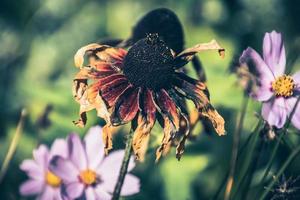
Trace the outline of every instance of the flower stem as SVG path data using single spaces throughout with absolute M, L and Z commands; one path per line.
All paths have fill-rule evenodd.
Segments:
M 131 128 L 130 132 L 127 137 L 126 145 L 125 150 L 125 154 L 122 163 L 119 175 L 118 180 L 114 189 L 112 200 L 118 200 L 120 196 L 120 194 L 125 177 L 125 175 L 126 175 L 129 163 L 132 151 L 132 141 L 134 132 Z
M 5 158 L 3 163 L 1 167 L 0 174 L 0 183 L 1 183 L 6 173 L 11 160 L 12 160 L 13 157 L 20 139 L 23 129 L 24 122 L 26 115 L 27 114 L 25 109 L 23 109 L 21 113 L 20 119 L 18 123 L 17 128 L 12 140 Z
M 267 187 L 267 188 L 259 199 L 260 200 L 264 200 L 266 197 L 269 191 L 268 189 L 272 188 L 276 182 L 279 176 L 280 177 L 281 175 L 284 171 L 294 159 L 300 152 L 300 146 L 298 146 L 290 155 L 287 159 L 283 165 L 279 170 L 277 174 L 275 175 L 273 180 L 271 181 Z
M 231 192 L 234 181 L 234 176 L 236 165 L 237 158 L 239 145 L 240 139 L 240 134 L 242 130 L 243 125 L 246 112 L 248 103 L 248 96 L 245 94 L 244 93 L 241 111 L 241 113 L 237 122 L 235 131 L 233 137 L 233 144 L 231 156 L 230 169 L 227 181 L 224 197 L 224 200 L 228 200 L 230 197 Z

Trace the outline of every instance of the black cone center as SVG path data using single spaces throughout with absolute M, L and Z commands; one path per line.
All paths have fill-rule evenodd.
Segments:
M 154 89 L 166 88 L 170 86 L 170 79 L 174 71 L 172 65 L 173 57 L 170 48 L 166 46 L 165 42 L 160 39 L 157 34 L 150 34 L 145 38 L 140 40 L 131 47 L 128 52 L 124 60 L 124 73 L 129 80 L 133 85 L 138 86 Z

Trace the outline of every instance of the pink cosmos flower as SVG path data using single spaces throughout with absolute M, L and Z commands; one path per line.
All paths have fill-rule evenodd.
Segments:
M 285 74 L 286 58 L 285 50 L 281 34 L 274 31 L 270 33 L 266 33 L 263 42 L 263 58 L 254 50 L 249 47 L 245 50 L 240 58 L 240 63 L 246 63 L 249 67 L 254 66 L 257 73 L 258 83 L 257 89 L 250 94 L 256 100 L 263 102 L 262 109 L 262 116 L 270 125 L 278 128 L 282 128 L 293 110 L 300 92 L 300 71 L 292 75 Z M 291 120 L 292 123 L 296 128 L 300 129 L 300 105 L 299 103 Z
M 49 163 L 53 156 L 59 155 L 64 158 L 68 156 L 68 151 L 67 146 L 65 140 L 61 139 L 56 139 L 52 146 L 50 150 L 44 145 L 40 145 L 38 148 L 33 151 L 33 159 L 24 160 L 20 166 L 21 170 L 25 171 L 30 179 L 20 186 L 20 191 L 21 195 L 26 196 L 36 196 L 40 200 L 59 200 L 63 199 L 61 195 L 60 189 L 61 183 L 61 179 L 50 170 L 49 169 Z
M 61 177 L 63 184 L 62 192 L 71 199 L 75 199 L 102 200 L 110 200 L 115 186 L 116 185 L 123 156 L 125 151 L 121 150 L 115 151 L 111 153 L 106 157 L 104 155 L 104 148 L 102 139 L 102 129 L 98 126 L 90 129 L 82 142 L 77 134 L 71 134 L 67 139 L 67 143 L 69 151 L 69 156 L 66 158 L 59 156 L 54 157 L 51 162 L 50 169 L 60 177 Z M 131 174 L 127 174 L 120 194 L 124 196 L 135 194 L 139 192 L 139 179 Z M 135 164 L 132 157 L 128 169 L 129 172 L 134 168 Z

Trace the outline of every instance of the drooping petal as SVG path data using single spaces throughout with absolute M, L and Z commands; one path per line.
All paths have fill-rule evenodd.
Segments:
M 127 79 L 123 76 L 124 77 L 115 78 L 111 79 L 111 81 L 101 86 L 100 90 L 101 96 L 107 104 L 109 107 L 114 106 L 119 97 L 126 91 L 133 86 L 129 84 Z M 108 76 L 107 78 L 109 78 Z
M 276 32 L 277 31 L 273 31 L 270 33 L 266 33 L 263 42 L 263 56 L 266 63 L 273 73 L 275 77 L 277 77 L 283 75 L 285 70 L 286 61 L 286 57 L 285 50 L 282 37 L 281 34 Z
M 176 148 L 176 157 L 179 161 L 180 160 L 182 155 L 183 155 L 185 148 L 185 144 L 186 140 L 189 136 L 190 132 L 190 127 L 188 117 L 184 114 L 182 114 L 182 120 L 181 124 L 183 121 L 185 125 L 180 127 L 184 127 L 185 129 L 186 130 L 182 130 L 180 131 L 184 133 L 183 134 L 182 138 Z
M 68 154 L 68 149 L 66 141 L 63 139 L 56 139 L 53 143 L 50 150 L 50 160 L 53 156 L 58 155 L 64 158 L 68 158 L 67 157 L 69 153 Z
M 95 193 L 97 198 L 103 200 L 111 200 L 111 195 L 100 185 L 98 185 L 95 189 Z
M 176 131 L 176 129 L 173 124 L 169 119 L 168 117 L 164 116 L 163 115 L 164 121 L 163 127 L 164 131 L 164 135 L 160 146 L 156 151 L 156 162 L 158 162 L 161 156 L 167 154 L 169 150 L 169 148 L 168 148 L 171 143 L 171 139 L 173 138 Z
M 102 129 L 100 126 L 96 126 L 91 128 L 90 128 L 88 132 L 85 136 L 84 138 L 86 153 L 87 154 L 88 166 L 89 169 L 96 170 L 97 167 L 101 162 L 104 156 L 104 145 L 102 139 Z
M 43 180 L 44 178 L 45 169 L 44 169 L 40 166 L 33 160 L 28 160 L 30 159 L 23 161 L 20 166 L 20 169 L 26 172 L 28 176 L 34 179 L 39 180 Z
M 72 162 L 76 166 L 78 170 L 83 170 L 87 169 L 87 158 L 85 150 L 82 142 L 80 138 L 77 134 L 70 134 L 67 139 L 69 154 L 69 158 Z
M 287 109 L 284 98 L 282 97 L 278 97 L 270 101 L 263 103 L 262 110 L 262 115 L 265 120 L 270 124 L 268 125 L 274 126 L 278 128 L 282 128 L 284 125 L 286 121 L 287 117 Z
M 113 129 L 112 125 L 110 125 L 106 124 L 103 128 L 102 139 L 103 137 L 104 147 L 105 155 L 107 155 L 110 149 L 111 150 L 113 148 L 112 137 L 112 133 Z
M 155 118 L 156 111 L 155 104 L 153 98 L 152 92 L 151 91 L 147 89 L 144 93 L 143 97 L 143 101 L 142 110 L 139 114 L 138 118 L 137 123 L 138 124 L 133 137 L 133 150 L 135 154 L 137 160 L 143 161 L 148 145 L 151 130 L 154 125 L 156 116 Z
M 196 54 L 197 53 L 204 51 L 211 50 L 218 50 L 219 53 L 221 57 L 224 57 L 225 55 L 225 49 L 220 46 L 217 42 L 216 40 L 213 40 L 207 43 L 201 43 L 194 46 L 190 48 L 186 49 L 180 53 L 175 57 L 175 66 L 178 68 L 183 66 L 188 62 L 192 60 Z
M 127 123 L 131 121 L 136 115 L 138 111 L 139 107 L 139 100 L 140 88 L 137 88 L 133 90 L 128 92 L 127 94 L 124 94 L 116 104 L 113 114 L 111 116 L 111 120 L 113 125 L 118 125 Z
M 58 176 L 65 182 L 68 183 L 78 181 L 79 170 L 74 165 L 70 160 L 62 158 L 63 157 L 58 156 L 54 156 L 51 160 L 49 167 L 50 171 L 51 171 Z
M 225 135 L 225 126 L 224 128 L 225 123 L 224 119 L 210 103 L 209 97 L 209 93 L 205 84 L 189 77 L 183 74 L 177 74 L 177 82 L 175 83 L 177 92 L 185 96 L 193 101 L 195 105 L 198 110 L 200 115 L 210 120 L 215 130 L 219 136 Z
M 29 179 L 20 186 L 20 191 L 21 195 L 27 196 L 29 195 L 33 195 L 41 193 L 45 185 L 41 181 L 37 180 Z
M 268 66 L 257 52 L 253 49 L 249 47 L 244 51 L 243 51 L 242 55 L 239 60 L 241 64 L 247 64 L 249 68 L 250 71 L 253 71 L 258 75 L 259 79 L 259 84 L 265 87 L 271 87 L 271 83 L 275 80 L 274 76 L 272 72 Z
M 299 94 L 300 90 L 300 71 L 296 72 L 295 75 L 294 73 L 292 77 L 294 81 L 295 85 L 295 89 Z
M 121 195 L 123 196 L 127 196 L 135 194 L 139 192 L 140 188 L 140 182 L 138 178 L 137 177 L 130 174 L 127 174 L 125 177 L 122 189 L 121 190 Z
M 179 122 L 180 116 L 177 110 L 175 102 L 174 102 L 166 91 L 167 90 L 162 89 L 158 92 L 157 93 L 157 101 L 156 101 L 162 113 L 168 117 L 171 121 L 175 127 L 178 132 L 179 129 Z
M 67 195 L 72 199 L 75 199 L 79 197 L 83 194 L 84 190 L 84 184 L 83 184 L 79 182 L 71 182 L 73 183 L 68 183 L 65 187 Z

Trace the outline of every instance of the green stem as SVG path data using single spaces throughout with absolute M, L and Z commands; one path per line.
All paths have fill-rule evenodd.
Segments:
M 233 184 L 234 184 L 234 177 L 236 166 L 238 151 L 239 144 L 240 140 L 240 136 L 242 129 L 246 112 L 248 103 L 248 95 L 244 94 L 243 99 L 240 117 L 239 118 L 237 122 L 235 131 L 233 137 L 233 144 L 231 156 L 230 169 L 227 181 L 224 197 L 224 200 L 228 200 L 230 196 Z
M 279 170 L 277 174 L 276 174 L 274 178 L 267 187 L 267 188 L 259 199 L 260 200 L 264 200 L 266 197 L 269 191 L 270 190 L 266 190 L 272 188 L 276 182 L 279 176 L 280 177 L 281 175 L 284 171 L 294 159 L 300 152 L 300 146 L 298 146 L 291 154 L 287 159 L 283 165 Z
M 240 176 L 241 178 L 236 181 L 236 187 L 231 196 L 232 196 L 233 200 L 237 194 L 240 189 L 240 188 L 246 177 L 249 170 L 250 164 L 251 164 L 251 160 L 252 158 L 256 147 L 257 141 L 259 138 L 259 134 L 261 123 L 261 121 L 260 120 L 255 130 L 252 134 L 254 134 L 254 137 L 252 143 L 251 141 L 251 145 L 249 148 L 249 154 L 250 155 L 246 156 L 246 160 L 243 163 L 243 165 L 240 171 L 241 171 Z
M 125 150 L 125 154 L 122 163 L 118 179 L 117 183 L 114 189 L 112 200 L 117 200 L 120 198 L 120 194 L 125 177 L 125 175 L 126 175 L 129 163 L 132 151 L 132 141 L 134 132 L 131 128 L 131 130 L 127 137 L 126 145 Z
M 261 183 L 265 183 L 264 182 L 268 175 L 272 165 L 274 159 L 278 149 L 281 141 L 283 137 L 283 135 L 285 134 L 281 133 L 278 139 L 277 140 L 277 141 L 271 155 L 270 159 L 267 164 L 267 168 L 266 168 L 265 172 L 261 181 Z

